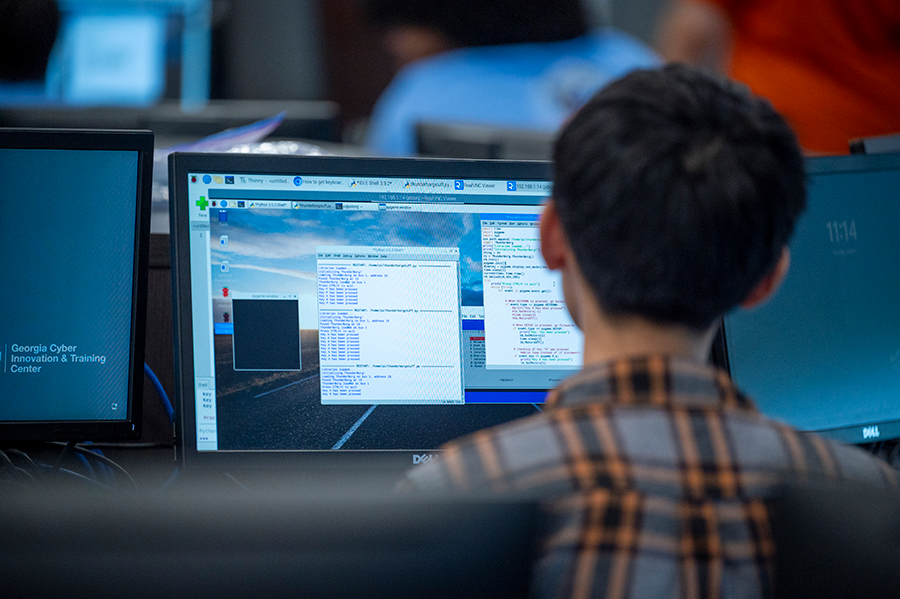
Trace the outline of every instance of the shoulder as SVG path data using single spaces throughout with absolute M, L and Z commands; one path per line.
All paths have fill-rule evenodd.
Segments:
M 689 4 L 693 6 L 698 6 L 704 8 L 718 9 L 730 14 L 737 13 L 750 3 L 746 0 L 689 0 Z M 764 8 L 768 5 L 774 4 L 774 2 L 757 2 L 755 4 Z
M 601 69 L 611 76 L 617 76 L 635 68 L 650 68 L 662 65 L 661 60 L 651 48 L 636 38 L 620 30 L 608 27 L 595 30 L 573 39 L 555 42 L 472 48 L 459 51 L 454 58 L 472 67 L 483 66 L 497 73 L 497 68 L 505 66 L 513 72 L 518 70 L 538 76 L 550 69 L 557 68 L 559 64 L 580 61 Z
M 662 65 L 662 61 L 653 49 L 638 39 L 622 31 L 607 27 L 595 31 L 585 37 L 597 53 L 621 63 L 629 65 L 633 68 L 650 68 Z
M 801 432 L 785 424 L 768 418 L 760 414 L 746 415 L 731 415 L 726 425 L 737 462 L 745 469 L 781 471 L 794 478 L 821 478 L 854 482 L 872 485 L 900 488 L 900 474 L 886 463 L 858 447 L 841 443 L 813 433 Z
M 426 118 L 439 118 L 467 110 L 466 104 L 460 104 L 459 97 L 463 92 L 476 99 L 468 90 L 489 89 L 491 72 L 483 63 L 475 49 L 464 49 L 451 51 L 417 61 L 400 70 L 376 102 L 370 120 L 367 144 L 375 151 L 388 155 L 412 155 L 415 151 L 415 136 L 414 129 L 417 122 Z
M 558 467 L 564 463 L 564 448 L 554 424 L 546 411 L 536 415 L 477 432 L 443 446 L 437 458 L 410 471 L 407 477 L 409 486 L 420 490 L 431 491 L 490 492 L 514 493 L 533 487 L 533 481 L 528 481 L 528 477 Z M 569 489 L 558 489 L 563 493 Z
M 885 462 L 856 446 L 842 444 L 832 440 L 823 440 L 830 448 L 835 458 L 837 475 L 841 478 L 854 482 L 858 482 L 878 486 L 883 486 L 900 490 L 900 473 Z
M 369 129 L 367 143 L 369 147 L 383 155 L 411 155 L 415 149 L 415 142 L 412 131 L 415 111 L 421 107 L 421 103 L 429 98 L 430 94 L 424 93 L 429 87 L 428 81 L 435 76 L 428 68 L 415 64 L 406 67 L 395 76 L 375 104 L 369 123 Z

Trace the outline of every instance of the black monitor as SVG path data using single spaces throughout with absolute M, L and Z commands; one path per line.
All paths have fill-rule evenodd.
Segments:
M 0 280 L 0 442 L 125 440 L 140 437 L 153 134 L 149 132 L 0 129 L 0 200 L 4 209 L 0 224 Z
M 121 106 L 148 106 L 163 99 L 176 100 L 198 109 L 209 100 L 212 1 L 208 0 L 58 0 L 61 21 L 43 85 L 16 86 L 0 84 L 0 105 Z
M 123 597 L 176 597 L 180 599 L 265 597 L 292 599 L 298 597 L 484 598 L 527 597 L 539 518 L 537 504 L 526 502 L 410 498 L 386 495 L 360 488 L 351 493 L 309 495 L 290 489 L 261 493 L 211 492 L 204 488 L 142 496 L 86 494 L 63 488 L 57 494 L 15 493 L 7 488 L 0 508 L 0 555 L 10 575 L 4 583 L 4 596 L 104 599 Z
M 900 132 L 894 134 L 854 139 L 850 140 L 849 146 L 852 154 L 896 153 L 900 151 Z
M 761 411 L 804 431 L 814 431 L 845 442 L 863 443 L 900 437 L 900 234 L 900 153 L 809 158 L 807 164 L 809 180 L 809 205 L 799 222 L 791 245 L 791 266 L 786 279 L 773 298 L 756 310 L 735 312 L 724 319 L 724 347 L 732 378 L 755 399 Z
M 148 107 L 53 107 L 29 105 L 4 108 L 0 113 L 0 125 L 9 127 L 150 129 L 155 132 L 157 145 L 163 147 L 189 142 L 219 133 L 225 129 L 243 126 L 284 113 L 282 122 L 273 133 L 277 138 L 318 140 L 332 142 L 338 140 L 337 105 L 328 101 L 216 100 L 199 107 L 187 110 L 178 102 L 165 101 Z
M 771 527 L 776 549 L 774 585 L 774 598 L 814 597 L 822 599 L 843 599 L 849 597 L 865 597 L 869 599 L 895 599 L 900 588 L 900 496 L 895 489 L 878 488 L 865 485 L 816 480 L 812 481 L 793 481 L 782 485 L 770 501 Z
M 552 156 L 556 133 L 551 131 L 491 126 L 493 125 L 432 122 L 421 122 L 416 125 L 417 154 L 424 157 L 436 157 L 480 159 L 531 160 L 550 160 Z
M 539 412 L 547 391 L 581 367 L 582 337 L 566 312 L 558 276 L 545 267 L 538 248 L 538 219 L 550 187 L 550 163 L 174 153 L 169 163 L 175 300 L 177 393 L 181 407 L 181 438 L 185 468 L 235 469 L 283 466 L 299 468 L 357 467 L 402 470 L 429 459 L 440 445 L 463 434 Z

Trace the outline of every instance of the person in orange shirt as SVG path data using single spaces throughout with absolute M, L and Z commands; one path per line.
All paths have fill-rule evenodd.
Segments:
M 900 132 L 900 3 L 896 0 L 819 0 L 813 3 L 796 0 L 672 0 L 662 19 L 657 38 L 658 49 L 665 60 L 699 65 L 728 73 L 731 77 L 748 85 L 754 93 L 768 98 L 795 129 L 803 149 L 815 153 L 847 153 L 849 139 Z

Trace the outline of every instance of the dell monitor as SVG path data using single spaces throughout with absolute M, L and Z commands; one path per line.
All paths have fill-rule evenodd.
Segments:
M 728 366 L 735 382 L 753 397 L 761 411 L 804 431 L 814 431 L 845 442 L 864 443 L 900 437 L 900 234 L 900 154 L 876 154 L 808 158 L 808 208 L 800 219 L 790 246 L 792 264 L 785 280 L 773 298 L 754 310 L 733 312 L 724 319 L 724 335 Z
M 538 412 L 548 390 L 581 367 L 582 337 L 565 310 L 559 278 L 543 264 L 538 245 L 538 219 L 550 188 L 550 163 L 175 153 L 170 159 L 177 371 L 184 467 L 188 469 L 297 468 L 337 467 L 402 469 L 429 460 L 438 446 L 461 435 Z

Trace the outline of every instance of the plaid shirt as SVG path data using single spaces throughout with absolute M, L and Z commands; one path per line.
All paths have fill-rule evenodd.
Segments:
M 446 445 L 441 458 L 411 470 L 406 483 L 417 489 L 518 494 L 546 499 L 551 524 L 536 569 L 535 594 L 543 597 L 759 597 L 771 594 L 771 569 L 774 551 L 766 503 L 781 480 L 818 476 L 897 486 L 896 472 L 857 448 L 837 444 L 814 435 L 800 434 L 787 426 L 763 417 L 723 372 L 699 364 L 665 357 L 651 357 L 591 366 L 563 382 L 548 397 L 542 413 L 480 432 Z

